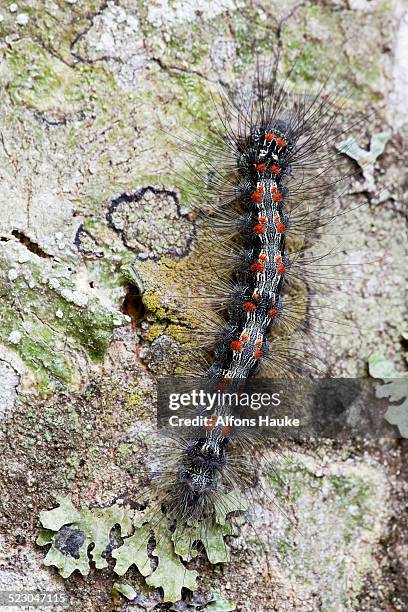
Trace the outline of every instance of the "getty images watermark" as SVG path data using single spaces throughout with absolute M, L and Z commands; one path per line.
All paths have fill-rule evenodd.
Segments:
M 300 419 L 292 417 L 287 414 L 276 416 L 264 413 L 264 409 L 276 408 L 281 407 L 283 391 L 265 392 L 248 392 L 244 391 L 228 392 L 219 390 L 215 391 L 208 391 L 204 389 L 192 389 L 191 391 L 175 392 L 169 394 L 168 406 L 170 411 L 174 412 L 186 409 L 189 413 L 194 410 L 200 414 L 191 415 L 170 414 L 168 418 L 168 424 L 172 427 L 203 427 L 207 429 L 217 427 L 300 427 Z M 263 412 L 255 416 L 242 416 L 242 409 Z M 206 412 L 212 412 L 212 414 L 202 414 Z
M 157 421 L 159 429 L 177 429 L 178 433 L 190 435 L 192 428 L 196 428 L 195 436 L 215 427 L 230 427 L 262 430 L 261 435 L 277 438 L 328 438 L 342 440 L 357 436 L 374 439 L 386 437 L 395 438 L 400 434 L 392 419 L 387 420 L 391 410 L 395 410 L 385 396 L 385 392 L 378 394 L 378 381 L 371 379 L 312 379 L 280 380 L 252 379 L 244 381 L 234 380 L 188 379 L 167 378 L 159 380 L 157 391 Z M 398 397 L 408 397 L 408 388 L 404 387 Z M 391 381 L 390 389 L 394 389 L 396 381 Z
M 57 591 L 18 590 L 0 590 L 0 607 L 6 607 L 13 606 L 18 610 L 36 607 L 51 607 L 55 609 L 55 607 L 65 606 L 69 604 L 69 597 L 65 592 Z
M 204 389 L 193 389 L 188 392 L 174 392 L 169 394 L 169 410 L 177 410 L 183 407 L 190 407 L 201 408 L 205 410 L 212 410 L 217 406 L 244 407 L 248 407 L 254 410 L 258 410 L 263 407 L 277 406 L 281 406 L 281 395 L 283 391 L 268 393 L 269 392 L 260 393 L 240 391 L 234 392 L 227 392 L 219 390 L 212 392 L 207 391 Z

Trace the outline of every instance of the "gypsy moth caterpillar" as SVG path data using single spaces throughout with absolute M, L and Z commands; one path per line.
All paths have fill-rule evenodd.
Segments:
M 193 280 L 201 276 L 202 268 L 207 268 L 207 285 L 201 283 L 197 297 L 186 296 L 187 307 L 202 324 L 202 328 L 185 334 L 190 360 L 180 371 L 237 390 L 239 383 L 265 371 L 273 378 L 290 378 L 317 368 L 312 348 L 310 314 L 313 309 L 309 296 L 313 287 L 328 289 L 334 264 L 325 262 L 325 255 L 307 254 L 307 246 L 317 241 L 320 232 L 347 209 L 341 196 L 342 185 L 349 176 L 347 172 L 337 174 L 336 161 L 340 158 L 332 146 L 346 131 L 345 126 L 336 127 L 336 116 L 340 103 L 336 95 L 320 87 L 314 94 L 299 95 L 288 92 L 286 82 L 280 79 L 277 61 L 269 73 L 259 66 L 250 93 L 240 104 L 224 96 L 219 109 L 220 130 L 213 128 L 210 140 L 195 135 L 183 145 L 192 153 L 184 192 L 197 202 L 204 225 L 205 238 L 198 246 L 200 252 L 191 276 Z M 167 430 L 167 446 L 162 455 L 163 472 L 157 478 L 157 497 L 164 513 L 174 521 L 175 547 L 179 537 L 189 534 L 189 559 L 194 543 L 206 540 L 206 533 L 216 525 L 219 511 L 228 514 L 228 499 L 237 493 L 249 496 L 262 477 L 262 464 L 267 461 L 261 439 L 242 432 L 232 432 L 230 427 L 213 423 L 190 436 Z M 228 405 L 217 403 L 214 417 L 230 415 Z M 309 330 L 303 329 L 306 309 L 309 313 Z M 209 315 L 208 304 L 215 306 L 213 313 Z M 337 262 L 337 273 L 344 263 Z M 188 283 L 188 293 L 195 292 Z

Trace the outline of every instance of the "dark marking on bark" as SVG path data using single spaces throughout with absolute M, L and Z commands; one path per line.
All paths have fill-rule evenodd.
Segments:
M 33 241 L 27 236 L 24 233 L 17 230 L 14 230 L 11 232 L 13 236 L 31 252 L 42 258 L 52 258 L 52 256 L 46 253 L 38 244 Z
M 104 257 L 104 252 L 99 248 L 99 244 L 95 237 L 81 224 L 78 229 L 74 239 L 74 243 L 80 253 L 82 253 L 85 257 L 90 258 L 100 258 Z

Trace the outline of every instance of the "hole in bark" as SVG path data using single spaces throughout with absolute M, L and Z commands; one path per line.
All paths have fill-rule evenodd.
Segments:
M 122 312 L 130 317 L 132 321 L 132 325 L 135 326 L 144 318 L 145 314 L 145 309 L 140 292 L 139 292 L 138 288 L 130 284 L 121 308 Z

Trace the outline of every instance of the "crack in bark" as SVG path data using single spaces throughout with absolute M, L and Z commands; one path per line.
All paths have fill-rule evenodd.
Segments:
M 87 27 L 76 35 L 70 44 L 70 52 L 73 57 L 77 60 L 74 65 L 79 63 L 83 63 L 89 65 L 93 65 L 99 62 L 107 61 L 118 61 L 119 63 L 123 63 L 121 61 L 115 58 L 108 55 L 101 56 L 101 57 L 94 60 L 87 59 L 83 57 L 74 51 L 75 46 L 82 38 L 86 36 L 93 26 L 95 18 L 102 15 L 109 6 L 108 0 L 104 0 L 99 9 L 92 14 L 86 15 L 90 22 L 88 27 Z
M 204 74 L 198 70 L 184 68 L 179 66 L 171 65 L 166 64 L 161 58 L 152 56 L 148 60 L 158 64 L 161 69 L 165 71 L 171 76 L 171 72 L 179 72 L 189 74 L 193 74 L 199 77 L 208 82 L 218 84 L 222 82 L 218 79 L 212 79 Z
M 48 259 L 53 258 L 52 255 L 50 255 L 43 250 L 41 248 L 38 244 L 33 241 L 26 235 L 22 231 L 14 230 L 10 233 L 22 244 L 31 252 L 42 258 Z

